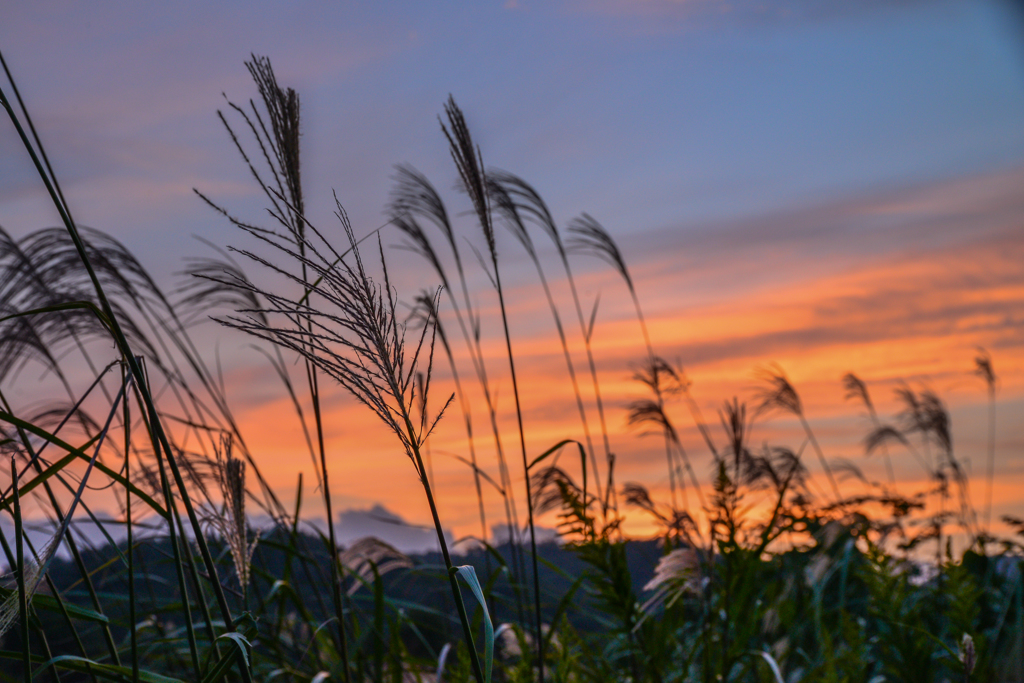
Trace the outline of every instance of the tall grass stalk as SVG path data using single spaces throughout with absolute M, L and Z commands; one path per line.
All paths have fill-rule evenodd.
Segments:
M 416 217 L 416 213 L 427 212 L 427 216 L 437 223 L 447 232 L 451 230 L 444 207 L 429 181 L 408 167 L 398 167 L 398 186 L 394 192 L 390 210 L 392 214 L 391 222 L 410 240 L 402 247 L 423 257 L 431 265 L 450 301 L 464 336 L 479 377 L 486 377 L 466 329 L 459 306 L 452 293 L 451 283 L 431 242 Z M 425 290 L 416 296 L 413 317 L 419 316 L 421 324 L 433 326 L 442 344 L 452 375 L 456 395 L 463 418 L 477 498 L 482 534 L 481 539 L 485 541 L 488 535 L 481 483 L 481 477 L 476 454 L 472 412 L 459 375 L 454 353 L 437 307 L 436 296 Z M 506 499 L 506 513 L 510 530 L 512 517 Z M 500 464 L 502 460 L 500 442 L 495 432 Z
M 256 180 L 271 204 L 270 213 L 285 229 L 300 255 L 304 257 L 306 224 L 300 160 L 300 104 L 298 95 L 293 89 L 280 87 L 268 58 L 254 55 L 246 65 L 258 89 L 268 122 L 250 100 L 251 114 L 229 101 L 229 106 L 240 115 L 251 131 L 269 170 L 273 185 L 264 180 L 245 151 L 237 135 L 222 113 L 218 112 L 220 119 Z M 307 438 L 319 482 L 327 520 L 328 551 L 331 558 L 331 592 L 335 613 L 335 639 L 342 658 L 343 679 L 349 682 L 351 677 L 341 585 L 343 581 L 342 568 L 338 560 L 339 548 L 336 536 L 329 471 L 327 465 L 318 371 L 306 354 L 300 354 L 303 360 L 306 382 L 312 409 L 315 444 Z M 305 260 L 299 259 L 303 297 L 308 297 L 312 290 Z M 298 415 L 306 435 L 308 431 L 299 403 L 295 400 Z M 306 319 L 306 327 L 312 332 L 312 321 Z M 213 206 L 231 219 L 229 214 L 207 200 Z M 279 376 L 286 377 L 287 372 L 279 372 Z
M 641 330 L 647 354 L 645 365 L 652 373 L 656 373 L 658 362 L 653 346 L 646 321 L 634 283 L 624 258 L 616 242 L 602 225 L 589 214 L 584 213 L 570 224 L 569 231 L 572 236 L 569 242 L 570 249 L 597 257 L 613 267 L 622 278 L 627 286 Z M 671 495 L 676 506 L 676 469 L 673 463 L 673 438 L 669 431 L 664 431 L 664 442 Z M 665 415 L 665 398 L 661 392 L 660 382 L 655 381 L 649 387 L 654 391 L 657 412 Z M 656 375 L 652 375 L 652 379 L 657 379 Z
M 874 430 L 880 429 L 882 425 L 865 383 L 854 373 L 850 372 L 843 376 L 843 384 L 846 390 L 846 399 L 859 398 L 864 404 L 868 411 Z M 890 486 L 895 486 L 896 480 L 891 457 L 886 443 L 882 443 L 883 454 Z
M 16 563 L 15 568 L 17 584 L 17 611 L 21 629 L 23 677 L 26 683 L 32 683 L 32 666 L 29 636 L 29 614 L 28 610 L 29 594 L 26 558 L 24 552 L 24 540 L 23 519 L 20 500 L 18 474 L 15 460 L 12 456 L 11 461 L 12 492 L 14 527 L 16 550 Z M 10 618 L 4 618 L 5 623 Z
M 602 486 L 587 415 L 577 377 L 574 363 L 560 315 L 535 247 L 527 227 L 525 216 L 533 216 L 551 236 L 560 252 L 564 252 L 556 227 L 546 207 L 532 188 L 516 176 L 500 171 L 491 171 L 487 177 L 488 191 L 492 204 L 503 217 L 510 230 L 523 247 L 535 268 L 555 325 L 573 392 L 593 472 L 592 479 L 595 483 L 598 500 L 605 504 L 605 498 L 602 494 Z M 601 511 L 606 515 L 608 510 L 604 506 Z
M 487 243 L 492 269 L 490 275 L 498 296 L 511 379 L 523 467 L 531 550 L 535 619 L 535 640 L 537 644 L 538 676 L 540 683 L 544 682 L 544 645 L 542 625 L 541 599 L 533 500 L 519 391 L 503 289 L 500 274 L 496 243 L 489 202 L 488 186 L 480 150 L 474 145 L 463 115 L 451 96 L 445 106 L 448 125 L 442 124 L 442 129 L 449 143 L 452 158 L 458 170 L 462 185 L 472 202 Z
M 393 223 L 409 240 L 406 248 L 422 256 L 437 274 L 460 329 L 485 401 L 497 462 L 510 546 L 517 597 L 519 593 L 519 583 L 525 573 L 520 540 L 519 524 L 512 484 L 499 428 L 496 400 L 490 384 L 482 346 L 481 322 L 472 300 L 457 240 L 445 206 L 435 189 L 423 175 L 408 167 L 403 166 L 398 169 L 397 183 L 390 207 Z M 439 256 L 416 217 L 423 216 L 441 230 L 450 248 L 455 265 L 463 300 L 460 306 L 450 280 Z M 436 307 L 431 304 L 442 340 L 447 339 Z M 444 344 L 450 366 L 455 367 L 455 359 L 450 345 Z M 467 436 L 471 437 L 472 420 L 464 411 L 467 429 Z M 481 474 L 478 464 L 471 460 L 475 479 Z M 521 600 L 517 600 L 517 609 L 523 609 Z M 459 395 L 460 403 L 465 396 Z
M 132 683 L 139 683 L 140 677 L 140 657 L 137 628 L 137 604 L 135 580 L 134 545 L 134 532 L 132 514 L 131 488 L 126 486 L 124 504 L 126 536 L 126 555 L 129 617 L 129 622 L 132 626 L 129 635 Z M 131 424 L 130 401 L 124 401 L 122 423 L 124 431 L 124 476 L 127 482 L 131 480 Z M 122 375 L 126 373 L 122 365 Z M 127 379 L 123 376 L 122 381 Z
M 153 449 L 161 466 L 166 461 L 187 514 L 225 624 L 233 624 L 231 612 L 217 575 L 216 566 L 203 534 L 199 520 L 176 462 L 161 420 L 141 367 L 97 276 L 78 230 L 57 189 L 56 176 L 49 175 L 36 150 L 44 149 L 35 134 L 35 145 L 30 141 L 2 88 L 0 88 L 0 102 L 6 111 L 49 194 L 85 267 L 99 303 L 99 310 L 95 311 L 109 331 L 124 361 L 129 367 L 135 390 L 141 397 L 148 420 Z M 238 664 L 244 681 L 250 681 L 249 667 L 239 653 Z M 165 487 L 168 510 L 174 507 L 168 483 Z M 200 673 L 197 654 L 193 661 L 197 677 Z M 22 108 L 27 120 L 31 120 L 23 103 Z M 176 550 L 176 561 L 181 562 Z M 172 521 L 168 529 L 174 529 Z M 191 633 L 190 622 L 187 626 Z
M 433 327 L 448 360 L 457 402 L 462 412 L 464 425 L 466 432 L 470 466 L 473 471 L 474 484 L 481 527 L 481 541 L 486 541 L 488 533 L 481 480 L 483 476 L 482 471 L 478 464 L 473 431 L 472 412 L 463 388 L 453 350 L 450 344 L 437 308 L 437 299 L 428 291 L 424 290 L 416 298 L 416 309 L 422 316 L 422 323 Z M 507 502 L 508 492 L 498 486 L 498 490 L 505 502 L 508 521 L 511 522 L 511 517 Z M 426 415 L 425 405 L 420 413 Z
M 677 456 L 690 479 L 701 508 L 706 508 L 706 501 L 695 472 L 675 426 L 665 409 L 664 396 L 671 390 L 671 385 L 678 381 L 679 377 L 673 369 L 663 359 L 655 357 L 651 363 L 645 364 L 633 377 L 651 390 L 654 399 L 640 399 L 630 403 L 627 421 L 630 426 L 653 425 L 667 440 L 668 448 L 667 453 L 670 476 L 670 499 L 674 511 L 689 510 L 688 497 L 685 482 L 675 463 Z M 683 508 L 679 507 L 676 495 L 676 481 L 681 485 L 684 501 Z
M 535 189 L 522 179 L 509 175 L 507 187 L 511 194 L 518 199 L 519 209 L 536 222 L 554 243 L 565 272 L 585 349 L 598 413 L 607 468 L 606 492 L 602 503 L 603 513 L 607 514 L 611 498 L 615 495 L 613 478 L 614 460 L 609 438 L 604 406 L 592 344 L 598 307 L 600 299 L 596 298 L 588 321 L 585 316 L 568 255 L 569 251 L 547 206 Z M 593 479 L 599 484 L 599 472 L 595 466 Z
M 994 371 L 990 354 L 984 349 L 979 349 L 975 361 L 975 373 L 985 381 L 988 397 L 988 427 L 986 477 L 985 510 L 984 530 L 986 534 L 991 534 L 992 491 L 993 489 L 995 462 L 996 408 L 995 394 L 997 378 Z
M 826 458 L 810 425 L 806 418 L 800 397 L 784 372 L 777 364 L 762 370 L 760 374 L 767 385 L 761 392 L 758 412 L 778 409 L 789 413 L 798 418 L 806 436 L 814 451 L 829 482 L 833 503 L 843 505 L 843 497 L 840 491 L 831 466 Z

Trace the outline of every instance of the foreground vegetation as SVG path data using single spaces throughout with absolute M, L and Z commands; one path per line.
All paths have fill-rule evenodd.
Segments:
M 8 455 L 0 485 L 0 546 L 13 576 L 0 595 L 1 680 L 280 681 L 842 681 L 1024 680 L 1024 590 L 1021 536 L 1000 540 L 990 536 L 994 443 L 990 440 L 986 476 L 972 483 L 986 498 L 978 513 L 941 398 L 928 390 L 902 389 L 904 412 L 891 422 L 876 412 L 867 385 L 851 373 L 843 382 L 874 420 L 866 448 L 887 459 L 889 480 L 844 494 L 837 467 L 820 448 L 795 388 L 778 367 L 764 371 L 762 393 L 748 405 L 735 399 L 722 405 L 720 430 L 704 421 L 683 371 L 661 360 L 653 347 L 628 267 L 612 237 L 585 213 L 562 234 L 536 190 L 514 175 L 486 168 L 459 108 L 449 100 L 442 127 L 484 247 L 470 260 L 454 220 L 430 181 L 412 168 L 399 168 L 387 229 L 398 232 L 441 288 L 415 295 L 411 318 L 401 311 L 380 238 L 359 243 L 340 203 L 341 245 L 306 218 L 300 168 L 298 96 L 278 86 L 267 59 L 249 62 L 261 105 L 233 106 L 221 118 L 268 203 L 273 228 L 249 224 L 200 193 L 201 198 L 238 227 L 245 246 L 191 263 L 192 279 L 166 296 L 132 255 L 110 236 L 77 226 L 16 89 L 2 101 L 65 224 L 17 239 L 0 230 L 0 441 Z M 339 384 L 390 428 L 416 471 L 438 533 L 438 555 L 413 559 L 375 539 L 340 547 L 333 526 L 307 525 L 303 510 L 311 494 L 333 520 L 330 478 L 344 475 L 343 465 L 325 449 L 322 391 Z M 571 265 L 578 254 L 601 257 L 620 276 L 635 305 L 642 341 L 638 378 L 649 396 L 630 405 L 630 422 L 657 431 L 664 439 L 668 486 L 664 501 L 639 484 L 618 481 L 629 474 L 628 455 L 612 453 L 593 346 L 598 310 L 580 301 Z M 259 472 L 259 444 L 250 444 L 233 416 L 222 378 L 193 339 L 194 326 L 212 313 L 226 326 L 254 336 L 293 404 L 317 478 L 286 505 Z M 508 227 L 534 265 L 558 336 L 580 423 L 560 443 L 528 447 L 496 235 Z M 466 427 L 464 463 L 478 499 L 481 537 L 469 556 L 451 555 L 437 509 L 425 445 L 441 415 Z M 750 429 L 774 411 L 794 416 L 806 433 L 799 447 L 750 444 Z M 671 415 L 686 407 L 715 466 L 711 483 L 697 475 Z M 538 233 L 551 240 L 571 296 L 564 321 L 534 240 Z M 473 268 L 483 268 L 501 311 L 499 331 L 482 330 L 482 313 L 469 285 Z M 928 489 L 908 492 L 896 486 L 892 457 L 914 458 L 927 473 Z M 44 404 L 13 405 L 7 395 L 42 370 L 53 390 Z M 656 543 L 628 540 L 622 530 L 626 515 L 645 515 L 661 530 Z M 502 433 L 495 376 L 512 387 L 516 434 Z M 486 502 L 498 498 L 509 544 L 489 546 Z M 535 518 L 557 511 L 562 546 L 538 544 Z M 505 342 L 507 369 L 488 366 L 482 348 L 490 331 Z M 996 378 L 991 358 L 979 351 L 975 368 L 988 389 L 994 422 Z M 25 526 L 45 515 L 51 540 L 36 546 Z M 105 540 L 97 546 L 75 528 L 89 520 Z M 272 523 L 257 531 L 248 523 L 252 506 Z M 451 398 L 434 400 L 431 387 L 449 381 Z M 466 398 L 471 386 L 483 396 L 482 407 Z M 298 382 L 290 374 L 296 358 L 304 370 Z

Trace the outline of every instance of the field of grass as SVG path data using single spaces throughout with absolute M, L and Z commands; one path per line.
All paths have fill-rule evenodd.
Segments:
M 385 227 L 423 262 L 423 282 L 440 286 L 414 293 L 396 291 L 380 231 L 358 238 L 340 202 L 330 231 L 307 221 L 301 173 L 299 98 L 278 85 L 268 60 L 254 57 L 249 66 L 260 96 L 252 104 L 229 107 L 220 117 L 268 204 L 269 225 L 252 225 L 197 190 L 200 197 L 238 229 L 235 247 L 193 260 L 183 285 L 166 295 L 129 251 L 106 234 L 77 225 L 17 91 L 0 96 L 64 224 L 15 239 L 0 229 L 0 511 L 0 546 L 10 574 L 0 589 L 0 681 L 597 681 L 1024 681 L 1024 520 L 1003 519 L 1015 537 L 995 538 L 991 496 L 995 470 L 993 431 L 983 474 L 970 477 L 955 449 L 943 398 L 928 390 L 902 389 L 903 412 L 891 420 L 877 413 L 867 385 L 852 373 L 844 379 L 847 392 L 873 419 L 865 448 L 883 459 L 913 458 L 927 483 L 920 491 L 898 483 L 888 463 L 888 480 L 850 494 L 807 419 L 800 395 L 779 367 L 763 369 L 757 400 L 724 402 L 717 419 L 704 419 L 683 370 L 661 358 L 650 337 L 630 270 L 612 236 L 588 214 L 559 227 L 536 190 L 516 176 L 488 168 L 454 99 L 446 103 L 441 122 L 482 249 L 470 248 L 431 180 L 409 167 L 399 168 Z M 374 538 L 341 547 L 333 527 L 309 524 L 308 499 L 334 520 L 330 480 L 345 477 L 345 461 L 326 447 L 323 391 L 340 385 L 390 431 L 415 472 L 437 532 L 438 553 L 412 558 Z M 629 453 L 613 453 L 593 338 L 598 310 L 578 295 L 572 264 L 593 256 L 606 261 L 632 299 L 639 325 L 637 379 L 648 396 L 629 405 L 629 421 L 663 440 L 668 489 L 662 494 L 630 481 Z M 235 418 L 214 350 L 199 345 L 194 326 L 211 316 L 231 332 L 251 335 L 291 401 L 317 478 L 285 501 L 260 472 L 259 450 Z M 551 315 L 578 419 L 559 440 L 527 449 L 530 422 L 523 410 L 496 231 L 508 229 L 526 253 L 545 297 L 536 315 Z M 450 553 L 432 482 L 428 437 L 441 420 L 465 427 L 463 461 L 478 502 L 481 536 L 466 555 Z M 772 413 L 786 413 L 804 430 L 798 444 L 752 444 L 751 427 Z M 694 423 L 716 473 L 706 482 L 694 467 L 673 416 L 680 408 Z M 470 274 L 484 273 L 498 300 L 497 329 L 486 330 Z M 975 369 L 989 392 L 991 426 L 997 411 L 995 361 L 979 349 Z M 499 417 L 496 376 L 507 377 L 516 429 L 510 434 Z M 641 516 L 660 531 L 656 541 L 629 539 L 622 528 L 627 516 Z M 539 542 L 537 518 L 557 513 L 561 545 Z M 560 269 L 547 273 L 534 240 L 551 240 Z M 483 346 L 497 337 L 505 351 L 499 368 Z M 493 523 L 507 529 L 503 545 L 487 543 Z M 98 544 L 75 529 L 87 522 L 105 541 Z M 501 520 L 486 518 L 493 500 L 500 501 Z M 38 381 L 28 401 L 8 400 Z M 255 514 L 272 522 L 254 529 Z

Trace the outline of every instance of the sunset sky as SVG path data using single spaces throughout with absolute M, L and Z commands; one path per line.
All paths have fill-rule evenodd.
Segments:
M 894 388 L 934 389 L 950 406 L 957 454 L 968 463 L 976 503 L 981 503 L 987 432 L 986 385 L 972 373 L 978 346 L 990 351 L 998 377 L 996 514 L 1023 514 L 1018 492 L 1024 480 L 1024 138 L 1024 20 L 1011 3 L 993 0 L 563 0 L 465 3 L 19 3 L 4 9 L 0 46 L 35 120 L 79 223 L 106 231 L 125 243 L 170 291 L 188 256 L 212 254 L 193 234 L 219 245 L 244 245 L 245 238 L 192 194 L 195 187 L 239 215 L 263 222 L 263 201 L 215 113 L 257 95 L 243 63 L 253 53 L 271 57 L 280 84 L 297 89 L 303 104 L 303 169 L 309 218 L 333 231 L 334 189 L 361 236 L 383 225 L 395 164 L 409 163 L 430 178 L 456 215 L 467 211 L 437 118 L 450 93 L 463 109 L 486 165 L 518 174 L 537 188 L 562 226 L 584 211 L 616 237 L 632 273 L 657 352 L 685 369 L 702 412 L 717 431 L 717 410 L 731 396 L 754 400 L 758 368 L 777 361 L 796 386 L 827 456 L 855 461 L 871 481 L 885 476 L 880 456 L 864 459 L 862 439 L 871 425 L 863 406 L 844 399 L 841 375 L 852 370 L 867 382 L 883 419 L 900 412 Z M 585 307 L 601 296 L 594 338 L 619 481 L 642 481 L 664 496 L 668 482 L 659 440 L 626 427 L 626 405 L 643 394 L 630 375 L 646 351 L 622 280 L 599 261 L 575 255 L 573 262 Z M 498 236 L 532 454 L 579 431 L 561 352 L 531 264 L 507 232 Z M 341 509 L 367 510 L 378 503 L 416 525 L 428 519 L 410 464 L 360 406 L 333 388 L 328 397 L 333 493 Z M 288 498 L 301 469 L 312 482 L 312 469 L 280 386 L 247 343 L 208 324 L 197 333 L 213 347 L 217 335 L 232 401 L 263 470 Z M 0 124 L 0 226 L 18 236 L 59 222 L 11 125 Z M 466 451 L 458 413 L 453 408 L 430 443 L 443 520 L 459 535 L 478 531 L 468 469 L 446 454 Z M 478 270 L 474 292 L 484 317 L 489 370 L 497 386 L 506 451 L 518 454 L 496 302 Z M 425 265 L 394 249 L 400 295 L 438 284 Z M 757 424 L 753 441 L 802 445 L 796 422 L 775 414 Z M 671 405 L 699 475 L 710 482 L 709 460 L 682 402 Z M 545 240 L 542 255 L 567 324 L 576 320 L 558 262 Z M 914 460 L 893 451 L 896 473 L 907 486 L 924 485 Z M 578 329 L 568 325 L 580 377 L 586 373 Z M 494 461 L 491 445 L 481 436 L 476 447 L 485 466 Z M 438 364 L 438 393 L 451 392 L 446 364 Z M 483 247 L 468 216 L 459 225 L 469 241 Z M 491 495 L 487 514 L 497 524 L 501 504 Z M 402 242 L 396 231 L 383 229 L 385 247 Z M 487 432 L 477 396 L 477 434 Z

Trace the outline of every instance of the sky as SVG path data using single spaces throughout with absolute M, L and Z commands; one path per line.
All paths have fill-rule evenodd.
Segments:
M 992 0 L 732 0 L 567 0 L 555 2 L 510 1 L 466 3 L 18 3 L 4 9 L 0 46 L 40 131 L 78 222 L 107 231 L 130 248 L 168 290 L 176 286 L 187 257 L 212 253 L 195 235 L 220 246 L 240 244 L 241 235 L 194 196 L 195 187 L 241 216 L 262 220 L 264 203 L 215 113 L 256 95 L 243 63 L 252 53 L 271 57 L 279 82 L 300 92 L 303 120 L 303 173 L 310 221 L 333 226 L 334 190 L 361 236 L 383 225 L 395 164 L 411 164 L 433 181 L 456 214 L 466 209 L 437 119 L 449 94 L 463 109 L 487 166 L 515 172 L 539 190 L 561 225 L 587 211 L 617 238 L 632 273 L 657 352 L 685 368 L 698 403 L 714 426 L 723 400 L 756 394 L 755 369 L 777 361 L 798 387 L 830 456 L 856 459 L 870 478 L 882 475 L 879 459 L 863 460 L 864 410 L 843 399 L 842 373 L 856 371 L 872 388 L 881 413 L 899 412 L 891 392 L 902 384 L 936 390 L 951 408 L 959 453 L 980 473 L 987 430 L 984 384 L 970 373 L 978 346 L 990 350 L 1000 380 L 998 433 L 1002 489 L 996 489 L 997 512 L 1020 514 L 1011 487 L 1024 482 L 1024 433 L 1013 417 L 1024 405 L 1024 192 L 1024 20 L 1014 4 Z M 625 426 L 625 406 L 641 394 L 629 376 L 644 350 L 627 291 L 599 261 L 573 260 L 584 301 L 601 300 L 594 339 L 621 481 L 638 479 L 664 495 L 666 483 L 659 443 Z M 530 264 L 506 234 L 498 237 L 508 285 L 531 453 L 575 431 L 565 367 Z M 379 504 L 417 525 L 428 520 L 411 467 L 351 400 L 333 392 L 329 443 L 339 455 L 332 493 L 353 515 Z M 287 492 L 293 489 L 302 446 L 297 427 L 280 419 L 286 398 L 246 343 L 207 324 L 198 333 L 221 353 L 241 421 L 263 450 L 262 468 Z M 0 125 L 0 227 L 17 236 L 59 223 L 10 124 Z M 446 523 L 462 535 L 476 530 L 466 468 L 445 453 L 466 451 L 454 412 L 433 438 L 434 465 Z M 436 284 L 424 266 L 390 248 L 403 295 Z M 486 346 L 499 394 L 508 449 L 515 443 L 498 336 Z M 760 438 L 800 439 L 789 420 L 765 419 Z M 486 280 L 477 274 L 476 291 L 489 331 L 498 329 Z M 695 461 L 707 461 L 680 403 L 678 419 Z M 906 458 L 896 466 L 903 482 L 922 476 Z M 554 278 L 556 299 L 567 302 L 564 281 Z M 389 247 L 402 241 L 385 227 L 382 240 Z M 558 265 L 549 249 L 541 254 L 551 270 Z M 498 519 L 500 504 L 491 499 L 488 517 Z

